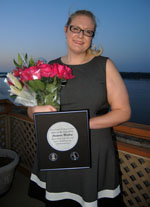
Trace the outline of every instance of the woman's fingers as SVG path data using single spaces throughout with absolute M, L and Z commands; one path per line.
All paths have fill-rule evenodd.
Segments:
M 33 113 L 42 112 L 52 112 L 57 111 L 56 108 L 55 108 L 51 105 L 43 105 L 45 106 L 40 106 L 28 107 L 28 115 L 32 120 L 33 118 Z

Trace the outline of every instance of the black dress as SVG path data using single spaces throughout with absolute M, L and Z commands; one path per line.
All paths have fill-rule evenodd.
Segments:
M 120 207 L 122 206 L 120 198 L 120 174 L 118 162 L 116 155 L 113 138 L 112 137 L 112 128 L 101 129 L 91 130 L 91 144 L 92 164 L 92 168 L 88 169 L 74 170 L 68 170 L 54 171 L 40 172 L 38 169 L 37 158 L 35 161 L 30 180 L 29 195 L 45 202 L 49 206 L 67 207 L 74 206 L 76 207 L 81 206 L 85 207 L 110 206 Z M 109 106 L 107 99 L 106 82 L 106 63 L 107 59 L 106 57 L 98 56 L 87 63 L 79 65 L 69 65 L 75 77 L 74 79 L 68 80 L 67 85 L 61 90 L 61 110 L 68 110 L 89 109 L 90 113 L 90 117 L 100 116 L 108 112 Z M 49 63 L 58 63 L 63 64 L 59 58 Z

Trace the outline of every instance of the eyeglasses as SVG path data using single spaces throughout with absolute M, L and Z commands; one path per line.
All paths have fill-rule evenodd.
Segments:
M 69 28 L 71 32 L 76 33 L 80 33 L 82 31 L 84 35 L 90 37 L 94 37 L 95 34 L 94 31 L 88 30 L 89 29 L 82 30 L 80 27 L 71 25 L 70 24 Z

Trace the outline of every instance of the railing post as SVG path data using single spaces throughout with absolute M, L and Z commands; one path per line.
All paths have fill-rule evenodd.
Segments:
M 4 112 L 8 114 L 10 111 L 11 113 L 12 105 L 9 101 L 8 101 L 6 99 L 4 107 Z
M 10 121 L 10 117 L 9 113 L 6 117 L 6 126 L 5 124 L 6 128 L 5 131 L 6 129 L 6 147 L 7 149 L 11 149 L 11 126 Z

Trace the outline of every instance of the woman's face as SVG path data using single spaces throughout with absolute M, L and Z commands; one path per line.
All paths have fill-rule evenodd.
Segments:
M 91 18 L 83 15 L 84 16 L 77 16 L 72 19 L 71 24 L 67 27 L 66 25 L 65 28 L 65 34 L 67 39 L 68 49 L 68 50 L 79 54 L 79 53 L 83 53 L 87 51 L 91 44 L 92 37 L 87 36 L 83 34 L 83 31 L 78 32 L 80 33 L 75 33 L 71 31 L 70 30 L 70 25 L 73 26 L 77 27 L 83 30 L 94 31 L 94 26 L 93 22 Z

